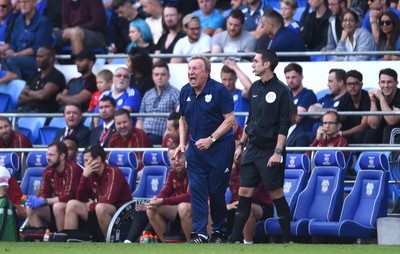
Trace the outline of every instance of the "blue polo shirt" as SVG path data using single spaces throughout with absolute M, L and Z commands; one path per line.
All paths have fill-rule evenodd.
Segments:
M 325 108 L 337 109 L 338 105 L 339 105 L 340 101 L 344 96 L 344 95 L 335 100 L 334 101 L 334 96 L 331 94 L 327 94 L 322 98 L 318 100 L 318 103 L 320 103 L 324 109 Z
M 237 90 L 233 93 L 232 93 L 234 104 L 234 112 L 247 112 L 249 111 L 250 101 L 242 96 L 242 90 L 238 89 L 235 89 Z M 235 116 L 236 120 L 241 127 L 243 128 L 245 124 L 246 118 L 245 116 Z
M 208 16 L 204 17 L 201 10 L 197 10 L 192 13 L 199 17 L 202 31 L 203 30 L 207 28 L 217 29 L 221 27 L 221 26 L 224 21 L 224 17 L 217 11 L 219 10 L 214 9 L 214 13 Z
M 181 89 L 180 98 L 180 114 L 185 117 L 191 136 L 190 140 L 194 141 L 210 136 L 221 124 L 225 120 L 223 115 L 234 111 L 234 105 L 231 93 L 220 83 L 209 77 L 202 92 L 196 97 L 195 90 L 188 83 Z M 231 130 L 219 139 L 233 135 L 233 131 Z
M 270 5 L 269 5 L 263 1 L 260 1 L 260 3 L 257 9 L 253 12 L 251 10 L 249 4 L 247 4 L 239 8 L 245 15 L 245 20 L 244 24 L 243 29 L 247 31 L 255 31 L 258 25 L 261 21 L 263 15 L 265 11 L 272 9 Z
M 304 108 L 308 110 L 310 106 L 316 103 L 317 102 L 317 98 L 315 94 L 312 90 L 305 88 L 303 88 L 297 95 L 293 97 L 293 103 L 297 106 L 299 106 Z M 302 121 L 298 125 L 302 126 L 302 128 L 306 131 L 310 131 L 315 121 L 315 120 L 309 117 L 304 117 Z

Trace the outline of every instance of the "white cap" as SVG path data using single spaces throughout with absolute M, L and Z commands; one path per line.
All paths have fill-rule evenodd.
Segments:
M 4 166 L 0 166 L 0 186 L 7 186 L 8 188 L 8 182 L 11 176 L 9 172 Z

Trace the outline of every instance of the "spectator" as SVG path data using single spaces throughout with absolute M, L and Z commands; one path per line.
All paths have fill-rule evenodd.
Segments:
M 248 112 L 250 104 L 249 100 L 248 95 L 251 85 L 251 81 L 249 77 L 240 69 L 234 60 L 227 59 L 220 72 L 221 78 L 221 83 L 229 90 L 233 97 L 234 105 L 234 112 Z M 235 116 L 237 122 L 242 129 L 245 124 L 246 116 Z M 236 84 L 238 77 L 244 88 L 243 90 L 237 89 Z
M 245 17 L 242 11 L 236 9 L 231 12 L 228 17 L 226 21 L 227 30 L 217 34 L 213 35 L 212 42 L 211 53 L 229 53 L 233 54 L 247 52 L 254 52 L 256 45 L 256 41 L 255 37 L 248 32 L 243 30 L 243 26 L 245 21 Z M 213 61 L 220 60 L 224 60 L 219 58 L 214 58 Z
M 215 30 L 219 28 L 222 24 L 224 19 L 223 17 L 215 7 L 216 0 L 198 0 L 199 10 L 193 12 L 193 14 L 197 16 L 199 18 L 201 26 L 201 31 L 204 33 L 210 35 L 208 36 L 213 36 Z
M 400 11 L 395 8 L 389 6 L 387 2 L 389 1 L 387 0 L 377 0 L 375 1 L 368 1 L 368 5 L 369 9 L 365 14 L 364 20 L 362 26 L 364 28 L 370 32 L 370 33 L 378 35 L 379 33 L 379 26 L 378 22 L 381 15 L 383 13 L 387 11 L 390 11 L 396 14 L 399 18 L 400 20 Z M 374 40 L 377 41 L 378 37 L 374 37 Z
M 240 8 L 245 15 L 245 17 L 244 30 L 252 32 L 252 34 L 257 38 L 255 39 L 259 39 L 263 33 L 261 27 L 262 16 L 267 10 L 272 9 L 266 2 L 267 1 L 259 0 L 251 0 L 241 7 Z
M 177 41 L 185 36 L 185 34 L 182 29 L 180 22 L 181 18 L 181 13 L 179 9 L 176 5 L 170 4 L 164 5 L 163 16 L 163 27 L 166 32 L 162 34 L 160 38 L 157 43 L 156 48 L 155 54 L 172 54 Z M 161 58 L 165 61 L 169 63 L 171 59 L 169 58 Z M 153 63 L 158 61 L 161 59 L 156 58 L 153 58 Z
M 19 184 L 16 178 L 10 174 L 10 172 L 4 166 L 0 166 L 0 188 L 6 185 L 7 189 L 5 193 L 0 193 L 1 198 L 2 197 L 6 194 L 8 196 L 12 203 L 14 207 L 17 214 L 17 218 L 20 220 L 25 220 L 26 218 L 26 210 L 24 206 L 22 204 L 22 198 L 23 194 Z
M 328 85 L 330 92 L 320 99 L 314 104 L 309 107 L 308 112 L 322 112 L 327 111 L 331 109 L 337 110 L 338 105 L 346 93 L 346 87 L 345 83 L 346 73 L 343 69 L 330 69 L 328 77 Z M 318 129 L 322 124 L 321 120 L 314 121 L 313 127 L 311 133 L 309 131 L 309 137 L 311 141 L 314 138 Z M 321 118 L 317 116 L 313 118 L 319 119 L 317 118 Z
M 290 63 L 284 68 L 284 72 L 287 84 L 292 94 L 292 100 L 295 106 L 297 107 L 295 123 L 302 127 L 304 131 L 308 132 L 311 131 L 314 121 L 312 118 L 298 115 L 297 112 L 307 112 L 309 109 L 309 107 L 317 102 L 317 98 L 315 94 L 312 90 L 305 88 L 302 83 L 303 79 L 303 68 L 299 64 L 295 63 Z
M 339 52 L 354 52 L 375 51 L 376 47 L 374 40 L 370 32 L 363 28 L 359 28 L 359 19 L 358 15 L 355 11 L 351 10 L 346 11 L 343 18 L 342 25 L 343 28 L 341 36 L 336 48 L 334 51 Z M 348 56 L 339 56 L 333 59 L 333 61 L 367 61 L 372 57 L 369 55 L 350 55 Z
M 325 0 L 310 0 L 309 2 L 311 9 L 312 7 L 315 11 L 310 13 L 306 18 L 300 29 L 302 38 L 305 43 L 306 47 L 309 51 L 320 51 L 327 43 L 327 37 L 329 25 L 329 18 L 331 15 L 329 10 L 326 5 Z
M 52 232 L 64 230 L 64 222 L 65 218 L 68 218 L 65 213 L 67 204 L 68 201 L 75 198 L 82 171 L 81 167 L 73 161 L 67 159 L 68 152 L 67 147 L 63 142 L 56 141 L 48 145 L 47 156 L 48 165 L 44 170 L 42 178 L 43 179 L 38 198 L 33 195 L 28 196 L 27 205 L 27 212 L 29 225 L 33 227 L 43 227 L 47 224 Z
M 66 209 L 65 229 L 70 230 L 77 230 L 79 227 L 79 219 L 87 222 L 92 219 L 97 222 L 99 227 L 96 232 L 101 231 L 103 238 L 107 235 L 108 227 L 113 216 L 117 209 L 127 202 L 132 200 L 131 192 L 128 184 L 122 172 L 117 168 L 106 163 L 106 154 L 103 148 L 98 144 L 84 148 L 84 169 L 77 188 L 76 199 L 68 202 Z
M 138 11 L 137 5 L 131 4 L 130 0 L 112 0 L 112 8 L 118 15 L 120 19 L 117 25 L 120 28 L 116 31 L 120 33 L 117 35 L 117 40 L 111 46 L 111 51 L 114 52 L 125 53 L 128 45 L 131 41 L 129 37 L 129 25 L 131 21 L 138 19 L 145 19 L 144 15 L 140 14 Z
M 379 38 L 374 42 L 376 42 L 378 51 L 400 51 L 400 24 L 398 16 L 394 12 L 388 11 L 382 14 L 379 21 L 380 27 L 378 36 L 374 35 L 374 38 Z M 379 57 L 384 60 L 400 60 L 400 56 L 394 55 L 384 55 Z M 376 31 L 374 29 L 373 33 Z
M 361 73 L 356 70 L 351 70 L 346 73 L 345 85 L 346 85 L 347 92 L 341 100 L 337 108 L 338 112 L 345 111 L 370 111 L 370 100 L 368 94 L 368 92 L 362 89 L 363 85 L 363 77 Z M 351 116 L 342 116 L 342 136 L 346 138 L 349 143 L 356 143 L 361 144 L 363 141 L 365 133 L 369 127 L 368 124 L 368 117 L 359 115 L 353 115 Z
M 341 118 L 338 113 L 334 110 L 327 110 L 322 117 L 322 126 L 319 126 L 314 140 L 310 146 L 313 147 L 347 147 L 348 145 L 346 138 L 342 137 L 340 134 L 340 130 L 342 126 L 341 122 Z M 306 153 L 310 159 L 311 157 L 311 152 L 307 151 Z M 345 153 L 345 157 L 347 157 L 348 153 Z
M 14 26 L 17 15 L 14 15 L 12 6 L 11 1 L 12 0 L 0 0 L 0 5 L 3 6 L 0 10 L 0 55 L 4 55 L 2 54 L 8 49 L 11 38 L 11 34 Z
M 209 53 L 211 50 L 211 42 L 212 40 L 210 36 L 200 31 L 200 19 L 196 15 L 192 14 L 187 14 L 183 19 L 182 23 L 187 36 L 183 37 L 177 42 L 173 51 L 173 54 L 177 55 L 181 55 L 183 54 L 188 55 L 192 55 L 205 53 Z M 183 58 L 179 57 L 180 58 L 176 57 L 171 59 L 171 63 L 181 63 L 189 61 L 190 57 Z
M 36 57 L 36 63 L 39 70 L 30 76 L 26 83 L 25 87 L 21 92 L 18 98 L 18 103 L 19 107 L 17 111 L 22 112 L 55 113 L 59 111 L 59 105 L 55 98 L 57 94 L 63 91 L 66 82 L 64 76 L 55 66 L 55 52 L 53 48 L 49 46 L 42 46 L 37 50 Z
M 129 36 L 132 42 L 128 45 L 127 49 L 127 53 L 129 53 L 131 49 L 137 47 L 142 49 L 148 53 L 149 54 L 151 54 L 155 52 L 155 45 L 154 45 L 152 36 L 150 28 L 146 22 L 141 19 L 137 19 L 130 22 L 129 31 Z
M 145 20 L 148 25 L 150 28 L 152 34 L 153 42 L 154 45 L 158 43 L 158 41 L 163 33 L 162 17 L 163 15 L 163 8 L 161 4 L 160 0 L 140 0 L 141 4 L 142 4 L 143 10 L 148 16 Z
M 129 53 L 126 60 L 126 64 L 128 69 L 132 74 L 130 81 L 130 87 L 136 89 L 140 92 L 140 96 L 143 96 L 148 90 L 152 89 L 155 85 L 152 79 L 152 60 L 148 53 L 141 49 L 137 48 L 133 48 Z
M 81 106 L 78 104 L 69 103 L 65 107 L 63 116 L 66 124 L 66 127 L 58 131 L 54 140 L 54 141 L 58 141 L 58 140 L 62 141 L 68 136 L 72 135 L 78 137 L 80 147 L 84 147 L 88 145 L 90 135 L 90 131 L 87 127 L 83 125 Z
M 239 7 L 243 6 L 246 2 L 247 4 L 247 0 L 231 0 L 230 3 L 231 8 L 227 9 L 228 10 L 223 11 L 222 16 L 225 18 L 227 18 L 232 10 L 239 9 Z
M 389 111 L 398 111 L 400 108 L 400 90 L 398 87 L 398 76 L 396 71 L 387 67 L 379 72 L 379 84 L 380 90 L 374 88 L 368 91 L 371 102 L 370 112 Z M 392 129 L 396 127 L 400 127 L 400 117 L 397 115 L 370 115 L 368 118 L 368 124 L 370 128 L 365 134 L 364 143 L 372 143 L 376 144 L 382 143 L 387 144 L 389 143 Z
M 8 49 L 3 53 L 2 57 L 3 59 L 2 70 L 7 70 L 4 76 L 0 78 L 0 83 L 6 83 L 12 80 L 25 78 L 25 76 L 37 70 L 35 54 L 40 46 L 45 45 L 52 45 L 52 31 L 51 24 L 48 19 L 40 14 L 36 10 L 36 4 L 37 0 L 25 0 L 23 1 L 19 1 L 19 5 L 21 8 L 21 14 L 16 19 L 11 35 L 11 40 Z
M 169 83 L 170 75 L 168 66 L 166 62 L 160 61 L 153 65 L 153 69 L 152 74 L 155 87 L 146 92 L 142 100 L 140 108 L 140 113 L 169 113 L 177 110 L 179 103 L 179 90 Z M 167 122 L 165 117 L 156 116 L 154 117 L 138 117 L 136 127 L 143 130 L 147 135 L 153 145 L 159 145 L 162 143 L 163 135 L 167 126 Z
M 107 147 L 108 142 L 111 137 L 115 132 L 114 114 L 117 109 L 115 100 L 112 97 L 104 95 L 99 101 L 98 106 L 98 110 L 100 117 L 103 121 L 103 124 L 93 129 L 90 135 L 90 142 L 89 140 L 90 145 L 95 145 L 93 144 L 99 143 L 103 147 Z
M 79 141 L 76 136 L 71 135 L 70 136 L 66 136 L 64 140 L 63 141 L 64 143 L 67 147 L 68 154 L 67 155 L 67 160 L 73 161 L 76 162 L 79 151 L 78 149 L 79 147 Z
M 115 71 L 113 78 L 113 82 L 112 89 L 103 93 L 101 97 L 105 96 L 109 96 L 115 100 L 117 109 L 124 108 L 130 112 L 139 112 L 141 100 L 141 97 L 138 90 L 134 88 L 129 88 L 130 78 L 131 77 L 129 71 L 126 67 L 118 67 Z M 99 107 L 96 107 L 95 113 L 99 113 Z M 99 126 L 98 125 L 97 120 L 95 123 L 95 127 Z M 136 123 L 136 118 L 133 118 L 134 123 Z M 100 124 L 104 124 L 102 120 L 100 120 Z
M 179 145 L 179 139 L 180 141 L 179 132 L 179 124 L 180 114 L 177 112 L 173 112 L 168 116 L 167 121 L 167 127 L 166 132 L 164 136 L 163 141 L 161 146 L 164 148 L 168 148 L 172 145 Z
M 104 92 L 108 91 L 112 88 L 113 80 L 113 74 L 110 70 L 106 69 L 103 69 L 98 73 L 96 77 L 96 81 L 97 91 L 96 91 L 92 94 L 91 99 L 88 110 L 88 112 L 93 112 L 95 109 L 98 103 L 99 99 Z
M 162 35 L 157 43 L 156 48 L 155 54 L 165 53 L 172 54 L 175 45 L 179 39 L 185 36 L 185 34 L 182 30 L 181 23 L 180 21 L 182 16 L 180 11 L 177 5 L 171 4 L 167 4 L 164 6 L 163 13 L 162 23 L 165 32 Z M 167 61 L 165 62 L 170 62 L 170 58 L 163 58 L 162 60 Z M 160 60 L 159 58 L 153 58 L 153 62 L 156 62 Z
M 280 7 L 280 12 L 284 20 L 284 26 L 293 30 L 297 33 L 300 34 L 300 26 L 297 20 L 294 20 L 294 16 L 298 7 L 298 4 L 296 0 L 281 0 Z
M 310 145 L 310 141 L 308 136 L 301 125 L 297 124 L 296 121 L 299 116 L 298 115 L 298 109 L 299 108 L 294 105 L 292 105 L 291 110 L 291 125 L 288 131 L 287 139 L 285 145 L 287 147 L 307 147 Z M 295 151 L 291 151 L 291 153 L 296 153 Z
M 61 10 L 61 5 L 62 0 L 57 0 L 45 1 L 42 0 L 42 2 L 45 2 L 46 5 L 44 10 L 43 15 L 47 17 L 51 23 L 54 30 L 55 27 L 56 28 L 60 29 L 62 25 Z M 18 0 L 13 0 L 16 1 L 20 1 Z
M 80 77 L 71 79 L 67 84 L 64 90 L 56 96 L 56 99 L 61 106 L 60 111 L 64 109 L 65 105 L 69 103 L 76 103 L 80 104 L 83 112 L 87 111 L 89 106 L 92 94 L 97 90 L 96 85 L 96 76 L 92 73 L 93 66 L 96 60 L 94 53 L 89 50 L 85 49 L 75 56 L 75 63 L 77 67 L 78 72 L 82 74 Z
M 263 32 L 267 35 L 270 40 L 268 45 L 262 45 L 261 48 L 266 48 L 273 51 L 278 52 L 293 52 L 306 51 L 304 43 L 299 35 L 291 29 L 284 26 L 284 22 L 283 18 L 277 11 L 273 10 L 269 10 L 264 13 L 262 20 L 262 28 Z M 280 57 L 280 61 L 306 61 L 310 59 L 307 57 L 294 57 Z
M 152 198 L 147 206 L 147 215 L 152 226 L 161 241 L 164 242 L 164 234 L 167 232 L 168 226 L 167 222 L 182 224 L 181 225 L 187 241 L 189 241 L 192 228 L 191 223 L 189 222 L 185 224 L 186 220 L 184 214 L 181 213 L 182 207 L 190 204 L 189 182 L 186 170 L 186 158 L 184 154 L 176 157 L 174 155 L 177 146 L 173 146 L 168 149 L 168 155 L 171 165 L 166 181 L 163 188 L 159 194 Z
M 75 55 L 82 51 L 84 49 L 101 48 L 105 48 L 106 44 L 106 15 L 104 6 L 101 0 L 82 0 L 78 1 L 62 0 L 61 16 L 62 16 L 62 30 L 55 30 L 56 42 L 56 49 L 59 50 L 66 45 L 72 45 L 71 53 Z
M 340 38 L 342 34 L 343 27 L 342 26 L 344 13 L 347 11 L 346 1 L 344 0 L 328 0 L 328 7 L 332 15 L 329 19 L 329 24 L 327 42 L 326 46 L 321 50 L 324 51 L 332 51 L 336 48 Z
M 2 116 L 0 116 L 0 148 L 32 148 L 32 144 L 28 137 L 21 133 L 12 129 L 12 125 L 11 122 L 8 117 Z
M 152 144 L 146 133 L 132 125 L 132 121 L 129 114 L 127 110 L 122 108 L 117 110 L 114 115 L 114 120 L 116 129 L 116 133 L 112 135 L 108 143 L 108 148 L 120 148 L 118 147 L 127 148 L 145 148 L 152 147 Z M 137 152 L 138 166 L 138 170 L 142 170 L 143 166 L 142 158 L 143 154 L 142 152 Z M 141 173 L 140 171 L 138 174 L 138 179 L 140 179 Z

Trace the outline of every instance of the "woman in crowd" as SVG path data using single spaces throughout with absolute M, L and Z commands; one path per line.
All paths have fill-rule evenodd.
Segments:
M 129 36 L 132 42 L 128 45 L 127 49 L 127 53 L 129 53 L 132 48 L 136 48 L 136 47 L 140 48 L 144 50 L 148 53 L 151 54 L 155 52 L 155 46 L 153 42 L 153 38 L 150 27 L 148 25 L 144 20 L 140 19 L 136 19 L 130 22 L 129 32 Z
M 385 11 L 381 16 L 379 20 L 380 27 L 379 32 L 378 39 L 376 42 L 378 51 L 400 51 L 400 31 L 399 18 L 395 13 L 390 11 Z M 392 55 L 385 55 L 380 57 L 380 59 L 387 60 L 399 60 L 400 56 Z
M 360 26 L 358 13 L 350 9 L 344 13 L 344 17 L 342 23 L 343 30 L 335 52 L 352 52 L 375 51 L 376 47 L 374 40 L 371 33 L 365 29 Z M 365 61 L 370 59 L 372 57 L 369 55 L 350 55 L 346 56 L 339 56 L 331 60 L 333 61 Z

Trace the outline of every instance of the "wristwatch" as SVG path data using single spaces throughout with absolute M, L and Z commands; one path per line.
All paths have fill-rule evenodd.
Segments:
M 244 146 L 245 148 L 245 143 L 241 141 L 239 141 L 238 146 L 241 146 L 243 150 Z
M 283 150 L 280 148 L 275 148 L 274 152 L 278 154 L 281 154 Z
M 210 135 L 210 137 L 213 143 L 214 142 L 217 140 L 214 136 L 213 138 L 213 135 Z

